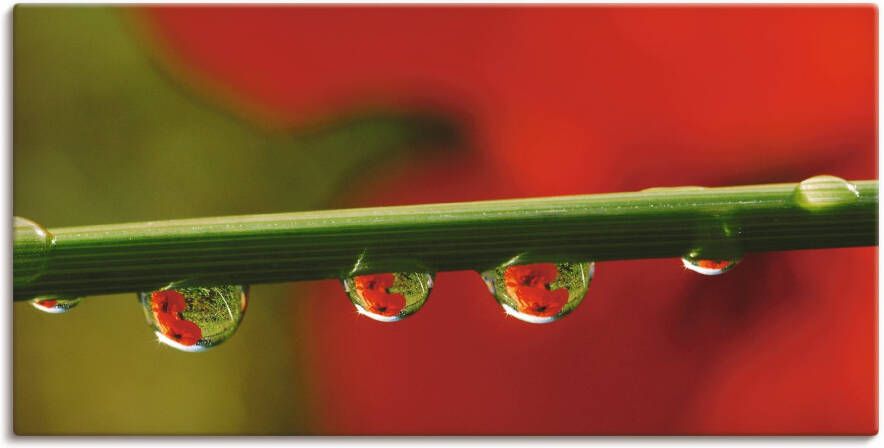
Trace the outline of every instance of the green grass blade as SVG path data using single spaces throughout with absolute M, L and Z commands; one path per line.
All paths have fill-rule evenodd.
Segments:
M 196 284 L 247 284 L 335 278 L 356 272 L 483 270 L 516 257 L 521 261 L 573 261 L 676 257 L 698 250 L 707 258 L 735 257 L 747 252 L 877 245 L 878 182 L 870 181 L 845 182 L 834 177 L 819 177 L 801 183 L 712 188 L 665 188 L 636 192 L 543 198 L 224 217 L 50 229 L 46 249 L 27 227 L 16 227 L 14 246 L 14 300 L 22 300 L 41 295 L 77 296 L 155 289 L 180 280 Z

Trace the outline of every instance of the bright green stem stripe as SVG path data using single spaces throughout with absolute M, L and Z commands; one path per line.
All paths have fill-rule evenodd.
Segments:
M 848 184 L 833 177 L 799 189 L 797 183 L 717 188 L 667 188 L 638 192 L 560 197 L 211 218 L 50 229 L 47 238 L 18 222 L 14 240 L 14 300 L 22 300 L 44 295 L 76 296 L 155 289 L 179 280 L 197 284 L 241 283 L 245 284 L 335 278 L 354 272 L 483 270 L 517 257 L 520 262 L 601 260 L 678 257 L 697 250 L 706 258 L 737 257 L 743 252 L 877 245 L 878 181 L 859 181 Z

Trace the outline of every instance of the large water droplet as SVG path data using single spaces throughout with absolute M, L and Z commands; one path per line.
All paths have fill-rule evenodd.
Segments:
M 139 293 L 148 323 L 153 329 L 160 342 L 177 349 L 190 352 L 204 351 L 229 339 L 236 331 L 244 315 L 248 300 L 248 287 L 235 285 L 204 287 L 170 287 L 155 291 Z
M 514 265 L 506 264 L 485 272 L 482 276 L 495 298 L 507 314 L 526 322 L 539 324 L 552 322 L 569 314 L 583 301 L 594 274 L 595 266 L 593 262 L 581 263 L 545 263 Z
M 426 272 L 398 272 L 394 273 L 370 274 L 347 277 L 343 281 L 344 287 L 350 299 L 360 314 L 381 322 L 393 322 L 398 321 L 413 314 L 423 306 L 429 295 L 433 285 L 433 274 Z
M 856 186 L 841 178 L 828 175 L 822 175 L 809 178 L 799 183 L 795 190 L 794 196 L 798 205 L 807 210 L 811 211 L 852 204 L 858 200 L 858 193 Z
M 81 300 L 80 298 L 66 298 L 44 297 L 39 297 L 32 300 L 31 301 L 32 306 L 37 309 L 44 312 L 54 314 L 59 314 L 67 312 L 79 304 Z
M 685 267 L 690 270 L 705 275 L 720 275 L 734 268 L 741 260 L 741 258 L 725 259 L 709 259 L 697 258 L 694 256 L 689 255 L 682 258 L 682 262 Z

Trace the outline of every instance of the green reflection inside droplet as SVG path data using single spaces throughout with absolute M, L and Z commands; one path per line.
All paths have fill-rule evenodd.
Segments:
M 822 175 L 809 178 L 801 182 L 796 188 L 794 195 L 796 203 L 804 209 L 814 211 L 835 207 L 849 205 L 856 202 L 859 196 L 857 189 L 854 185 L 841 178 L 828 175 Z

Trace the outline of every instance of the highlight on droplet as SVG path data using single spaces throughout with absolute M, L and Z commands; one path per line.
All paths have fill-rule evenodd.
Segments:
M 507 314 L 525 322 L 539 324 L 554 322 L 571 313 L 584 300 L 595 271 L 595 265 L 592 261 L 580 263 L 545 263 L 523 264 L 505 264 L 483 273 L 482 276 L 491 293 Z
M 343 283 L 345 291 L 359 314 L 381 322 L 396 322 L 414 314 L 424 305 L 432 289 L 434 276 L 429 272 L 396 272 L 374 274 L 356 275 L 344 278 Z
M 149 292 L 141 292 L 139 296 L 148 323 L 161 343 L 182 351 L 193 352 L 203 351 L 216 346 L 231 338 L 238 328 L 246 311 L 248 300 L 248 287 L 237 285 L 202 287 L 171 287 Z

